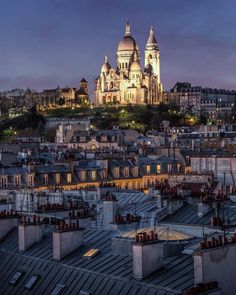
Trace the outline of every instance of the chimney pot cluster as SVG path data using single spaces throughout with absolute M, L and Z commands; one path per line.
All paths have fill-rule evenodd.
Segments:
M 104 187 L 116 187 L 115 183 L 101 182 L 99 185 L 99 187 L 103 188 Z
M 162 182 L 158 182 L 155 186 L 155 189 L 157 189 L 161 191 L 161 194 L 169 194 L 173 191 L 172 190 L 168 182 L 168 180 L 163 181 L 165 182 L 160 181 Z
M 203 202 L 210 202 L 219 201 L 223 201 L 227 199 L 227 197 L 224 193 L 219 191 L 218 194 L 211 193 L 208 191 L 204 191 L 206 192 L 202 192 L 200 196 L 200 201 Z
M 20 224 L 25 225 L 35 224 L 38 223 L 36 224 L 42 223 L 41 220 L 40 216 L 34 215 L 31 217 L 33 218 L 29 217 L 27 219 L 27 216 L 23 215 L 21 218 Z
M 139 218 L 141 217 L 135 216 L 132 214 L 128 213 L 126 216 L 122 216 L 119 214 L 118 213 L 115 217 L 115 223 L 120 224 L 127 224 L 135 222 L 137 222 L 141 219 Z
M 77 219 L 77 220 L 73 222 L 70 221 L 67 223 L 64 222 L 66 221 L 62 221 L 58 222 L 57 226 L 56 224 L 56 229 L 60 231 L 64 231 L 74 229 L 79 229 L 79 219 Z
M 136 234 L 135 238 L 135 242 L 141 242 L 154 241 L 158 241 L 158 234 L 152 230 L 153 231 L 148 232 L 144 232 Z
M 117 200 L 115 196 L 116 195 L 114 195 L 109 192 L 107 192 L 104 197 L 104 201 L 117 201 Z
M 197 286 L 186 290 L 184 294 L 185 295 L 196 295 L 201 294 L 208 291 L 215 289 L 219 288 L 218 287 L 218 282 L 216 281 L 211 281 L 213 282 L 205 283 L 201 283 L 197 284 Z
M 223 225 L 221 219 L 218 217 L 216 217 L 212 216 L 211 219 L 211 226 L 222 226 Z
M 89 207 L 83 207 L 77 210 L 73 209 L 71 209 L 73 210 L 69 212 L 69 217 L 74 218 L 79 218 L 79 217 L 81 218 L 90 217 L 90 212 Z
M 65 203 L 56 203 L 44 205 L 41 205 L 37 208 L 39 208 L 39 210 L 47 211 L 64 210 L 73 209 L 77 209 L 79 208 L 79 204 L 77 202 L 73 202 L 69 204 Z
M 190 186 L 188 184 L 184 183 L 183 182 L 180 186 L 181 189 L 184 190 L 189 190 L 190 188 Z
M 6 210 L 0 212 L 0 218 L 3 219 L 12 217 L 16 217 L 18 216 L 17 212 L 11 209 L 11 210 L 8 211 Z
M 200 243 L 200 246 L 201 250 L 209 249 L 222 246 L 225 245 L 231 244 L 232 243 L 236 243 L 236 233 L 235 233 L 229 238 L 221 236 L 216 237 L 218 238 L 212 237 L 210 240 L 206 239 Z

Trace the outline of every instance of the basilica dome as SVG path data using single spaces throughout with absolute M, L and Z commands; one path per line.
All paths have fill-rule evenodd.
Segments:
M 138 50 L 138 47 L 136 42 L 132 36 L 131 37 L 130 26 L 129 22 L 126 23 L 125 31 L 125 35 L 119 43 L 117 52 L 118 51 L 131 51 Z
M 118 51 L 131 51 L 138 50 L 138 47 L 135 40 L 134 40 L 132 36 L 124 36 L 120 42 L 119 43 L 118 47 Z

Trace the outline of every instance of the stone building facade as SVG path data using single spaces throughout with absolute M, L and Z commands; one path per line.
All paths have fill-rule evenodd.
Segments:
M 145 59 L 144 70 L 142 70 L 140 56 L 140 52 L 137 44 L 135 40 L 131 35 L 130 25 L 127 21 L 125 31 L 125 35 L 119 43 L 117 51 L 116 68 L 113 68 L 110 64 L 107 56 L 105 56 L 105 60 L 102 66 L 100 74 L 95 81 L 95 88 L 94 97 L 96 106 L 108 104 L 126 105 L 129 104 L 158 104 L 162 98 L 162 86 L 160 78 L 160 53 L 157 42 L 155 37 L 153 28 L 151 28 L 145 51 Z
M 44 110 L 49 108 L 53 109 L 63 107 L 71 108 L 80 106 L 83 104 L 88 104 L 90 103 L 88 91 L 88 83 L 84 78 L 80 81 L 80 85 L 78 88 L 76 87 L 73 88 L 71 87 L 62 88 L 58 87 L 54 89 L 46 89 L 42 91 L 43 92 L 38 95 L 38 101 L 37 105 L 40 110 Z

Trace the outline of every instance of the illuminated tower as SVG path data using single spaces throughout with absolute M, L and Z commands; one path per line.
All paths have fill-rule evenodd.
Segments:
M 157 42 L 155 37 L 153 28 L 151 26 L 149 37 L 146 45 L 145 54 L 145 71 L 147 72 L 149 71 L 151 75 L 151 71 L 158 79 L 158 83 L 160 83 L 160 53 Z

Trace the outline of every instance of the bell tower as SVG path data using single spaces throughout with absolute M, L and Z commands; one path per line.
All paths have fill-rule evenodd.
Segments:
M 151 27 L 149 37 L 146 45 L 145 54 L 145 68 L 147 69 L 151 69 L 153 74 L 158 77 L 158 83 L 160 83 L 160 53 L 156 39 L 154 33 L 153 27 Z

